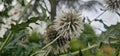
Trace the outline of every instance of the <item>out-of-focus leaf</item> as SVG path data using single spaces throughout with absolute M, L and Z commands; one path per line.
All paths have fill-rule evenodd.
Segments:
M 120 48 L 120 36 L 119 38 L 120 34 L 120 23 L 118 23 L 118 24 L 110 26 L 111 27 L 107 27 L 107 31 L 103 32 L 100 36 L 101 37 L 101 41 L 104 43 L 106 43 L 110 44 L 110 46 L 114 47 L 116 50 L 119 46 Z M 115 43 L 113 43 L 111 42 L 115 41 Z
M 84 27 L 85 30 L 83 32 L 80 36 L 80 40 L 87 42 L 96 42 L 96 40 L 98 40 L 96 35 L 94 31 L 90 25 L 91 24 L 85 24 Z
M 69 55 L 66 56 L 72 56 L 71 51 L 69 49 L 67 54 Z
M 41 22 L 44 18 L 37 16 L 39 17 L 32 17 L 25 23 L 33 23 L 37 21 L 37 20 L 41 20 Z
M 28 39 L 29 39 L 30 42 L 34 42 L 38 43 L 39 42 L 40 34 L 33 30 L 33 31 L 30 35 Z
M 115 53 L 115 56 L 119 56 L 119 53 L 120 49 L 117 49 Z
M 79 51 L 79 56 L 83 56 L 81 49 Z
M 9 43 L 6 47 L 12 46 L 12 45 L 16 44 L 16 42 L 20 41 L 20 40 L 24 35 L 25 37 L 25 33 L 23 29 L 21 32 L 20 30 L 20 32 L 15 34 L 15 36 L 13 36 L 14 40 L 10 42 Z M 17 37 L 17 38 L 16 39 L 16 37 Z
M 5 3 L 10 4 L 11 4 L 13 0 L 4 0 Z
M 75 51 L 80 49 L 78 48 L 84 48 L 85 47 L 84 44 L 85 46 L 84 42 L 79 41 L 81 40 L 76 39 L 72 39 L 70 42 L 70 45 L 71 49 L 70 47 L 71 51 Z
M 103 44 L 103 42 L 100 42 L 99 48 L 101 48 Z
M 26 44 L 19 41 L 15 44 L 17 45 L 13 45 L 5 48 L 5 49 L 0 55 L 1 56 L 9 56 L 7 55 L 12 56 L 30 56 L 31 53 L 38 50 L 40 48 L 40 44 L 34 43 L 30 43 Z M 10 49 L 10 47 L 11 47 L 11 48 Z
M 101 50 L 99 49 L 97 49 L 97 51 L 96 56 L 105 56 Z
M 22 23 L 20 24 L 14 25 L 10 25 L 12 26 L 11 29 L 13 31 L 18 32 L 20 30 L 24 29 L 29 26 L 29 23 Z
M 0 24 L 4 24 L 5 23 L 1 20 L 3 19 L 0 19 Z
M 46 18 L 47 14 L 46 16 L 46 10 L 40 3 L 39 5 L 42 11 L 44 17 L 45 16 Z
M 120 23 L 119 23 L 115 25 L 112 25 L 112 26 L 105 28 L 108 30 L 104 32 L 100 35 L 100 36 L 103 41 L 108 41 L 110 39 L 108 38 L 118 39 L 119 41 L 118 37 L 119 39 L 118 34 L 120 37 L 120 34 L 117 33 L 120 33 Z
M 8 13 L 9 11 L 12 7 L 10 5 L 7 9 L 6 7 L 5 10 L 0 12 L 0 16 L 3 17 L 9 17 Z
M 47 26 L 51 25 L 52 23 L 52 21 L 51 20 L 47 20 Z
M 24 1 L 26 0 L 18 0 L 22 6 L 26 6 L 25 5 Z

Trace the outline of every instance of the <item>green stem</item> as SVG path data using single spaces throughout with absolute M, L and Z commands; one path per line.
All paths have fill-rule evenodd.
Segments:
M 44 49 L 54 43 L 61 35 L 60 35 L 51 42 L 44 46 L 41 50 Z M 29 56 L 34 56 L 36 54 L 40 52 L 38 51 L 34 53 Z
M 44 49 L 49 46 L 57 40 L 61 35 L 60 35 L 51 42 L 43 47 L 42 49 Z
M 90 50 L 91 49 L 99 46 L 99 42 L 98 44 L 95 44 L 91 46 L 81 50 L 83 52 L 87 50 Z M 79 51 L 75 51 L 75 52 L 70 53 L 73 55 L 80 53 L 79 52 Z M 112 44 L 117 43 L 117 41 L 113 41 L 111 42 Z M 59 55 L 62 56 L 68 56 L 68 54 L 61 54 L 63 55 Z
M 106 9 L 105 11 L 104 11 L 92 20 L 91 22 L 95 21 L 107 11 Z
M 92 48 L 99 46 L 98 44 L 95 44 L 87 48 L 80 50 L 83 52 Z M 75 52 L 70 53 L 73 55 L 80 53 L 79 52 L 79 51 L 75 51 Z M 67 56 L 69 54 L 62 54 L 64 55 L 59 55 L 62 56 Z
M 20 17 L 18 18 L 18 22 L 17 22 L 18 24 L 25 13 L 27 9 L 30 5 L 33 0 L 31 0 L 24 8 L 22 12 L 20 13 Z
M 2 51 L 7 43 L 8 43 L 9 40 L 12 35 L 13 32 L 11 30 L 7 37 L 3 43 L 0 48 L 0 52 L 2 52 Z
M 51 47 L 50 47 L 45 56 L 49 56 L 48 55 L 52 49 Z

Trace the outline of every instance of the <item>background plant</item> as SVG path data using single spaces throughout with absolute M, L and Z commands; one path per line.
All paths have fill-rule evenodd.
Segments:
M 42 56 L 51 56 L 55 55 L 51 52 L 51 48 L 47 49 L 46 48 L 53 44 L 59 37 L 55 38 L 54 40 L 49 43 L 45 45 L 43 42 L 43 34 L 45 30 L 48 26 L 52 24 L 55 18 L 56 14 L 59 14 L 58 11 L 67 8 L 71 8 L 81 13 L 85 24 L 84 25 L 84 30 L 82 34 L 76 39 L 72 39 L 70 42 L 70 48 L 67 49 L 67 52 L 58 54 L 58 55 L 55 56 L 89 56 L 119 56 L 120 50 L 120 23 L 119 25 L 120 19 L 120 7 L 119 3 L 120 3 L 118 0 L 116 0 L 118 3 L 111 2 L 111 4 L 109 3 L 105 3 L 105 1 L 93 0 L 86 1 L 84 0 L 30 0 L 29 2 L 26 0 L 1 0 L 0 2 L 1 6 L 0 15 L 0 32 L 1 36 L 0 41 L 0 56 Z M 97 22 L 101 23 L 106 30 L 106 31 L 98 27 L 97 30 L 101 31 L 102 33 L 97 35 L 95 27 L 91 24 L 96 24 L 96 22 L 99 23 Z M 99 15 L 93 17 L 90 13 L 91 13 L 94 12 Z M 117 22 L 112 24 L 112 18 L 115 22 Z M 107 18 L 106 17 L 109 17 L 107 23 L 106 20 Z M 110 18 L 111 14 L 113 17 L 111 17 Z M 87 12 L 86 14 L 83 12 Z M 65 8 L 62 7 L 66 6 L 65 7 Z M 112 9 L 109 8 L 112 7 Z M 112 4 L 113 6 L 110 5 Z M 116 9 L 118 10 L 113 10 Z M 108 22 L 110 21 L 111 23 Z M 107 0 L 109 1 L 111 0 Z M 2 7 L 3 5 L 3 9 Z

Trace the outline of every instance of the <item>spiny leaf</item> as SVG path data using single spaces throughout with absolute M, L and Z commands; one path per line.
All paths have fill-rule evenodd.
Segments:
M 100 35 L 101 39 L 101 40 L 104 44 L 104 42 L 110 44 L 112 47 L 117 48 L 120 46 L 119 42 L 112 44 L 110 43 L 113 41 L 120 41 L 120 36 L 119 38 L 120 34 L 119 35 L 120 31 L 120 23 L 118 23 L 118 24 L 110 26 L 111 27 L 107 27 L 107 31 L 104 32 Z
M 100 36 L 101 37 L 105 39 L 105 38 L 109 37 L 114 36 L 118 33 L 120 33 L 120 23 L 116 24 L 118 25 L 113 25 L 109 27 L 106 27 L 107 31 L 103 32 Z

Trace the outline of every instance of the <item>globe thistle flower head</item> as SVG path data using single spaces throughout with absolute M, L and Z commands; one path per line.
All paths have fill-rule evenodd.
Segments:
M 49 47 L 52 47 L 52 52 L 55 54 L 66 52 L 66 51 L 69 46 L 69 41 L 65 38 L 62 36 L 61 36 Z M 48 27 L 46 33 L 44 35 L 44 41 L 42 41 L 46 44 L 50 43 L 52 41 L 59 36 L 58 32 L 56 31 L 53 25 L 52 25 Z
M 80 36 L 80 33 L 82 33 L 82 31 L 84 28 L 84 24 L 82 18 L 81 19 L 80 14 L 73 10 L 64 10 L 66 11 L 61 11 L 56 17 L 55 22 L 54 20 L 55 26 L 56 31 L 57 30 L 59 34 L 63 34 L 61 35 L 65 37 L 69 40 L 72 38 Z
M 105 0 L 105 2 L 107 5 L 109 10 L 113 11 L 117 11 L 120 10 L 120 0 Z

